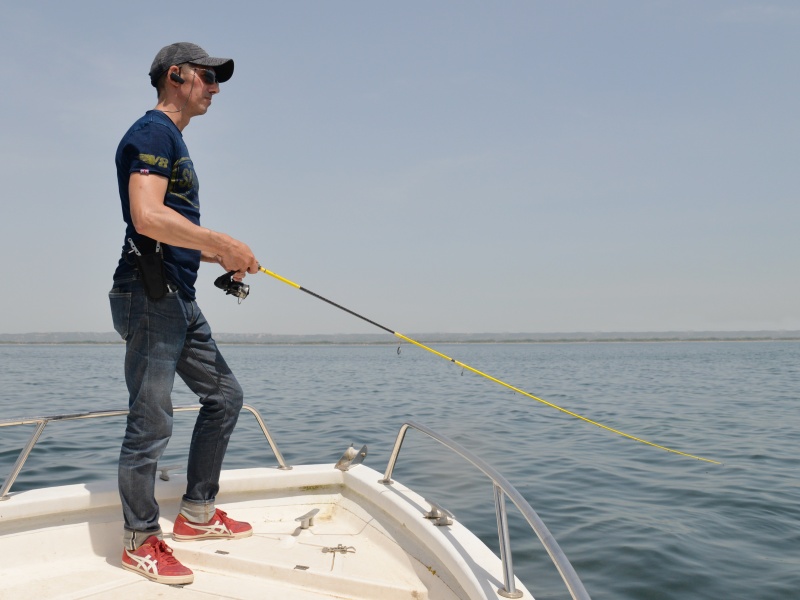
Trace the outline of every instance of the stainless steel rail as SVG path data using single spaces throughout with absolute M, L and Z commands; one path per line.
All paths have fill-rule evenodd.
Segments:
M 498 590 L 499 595 L 509 598 L 519 598 L 523 594 L 516 589 L 505 505 L 505 497 L 509 498 L 518 509 L 537 535 L 560 574 L 574 600 L 591 600 L 576 572 L 556 541 L 536 512 L 511 483 L 486 462 L 454 441 L 422 425 L 412 421 L 407 421 L 401 426 L 383 478 L 380 482 L 388 485 L 392 483 L 391 477 L 405 436 L 409 428 L 420 431 L 459 455 L 476 467 L 493 482 L 501 556 L 504 573 L 504 587 Z
M 51 422 L 110 417 L 125 416 L 130 411 L 124 410 L 109 410 L 57 415 L 0 420 L 0 427 L 35 424 L 37 427 L 22 450 L 9 475 L 0 489 L 0 502 L 10 499 L 8 493 L 45 428 Z M 261 429 L 273 452 L 279 464 L 279 468 L 283 470 L 290 470 L 272 437 L 259 412 L 252 406 L 245 404 L 242 408 L 253 415 Z M 200 411 L 201 406 L 182 406 L 173 408 L 174 412 Z

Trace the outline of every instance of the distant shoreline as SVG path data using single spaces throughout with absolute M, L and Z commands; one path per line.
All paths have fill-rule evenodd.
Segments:
M 513 333 L 479 333 L 475 334 L 433 333 L 409 335 L 408 337 L 421 343 L 474 344 L 574 343 L 671 342 L 707 342 L 800 341 L 800 331 L 763 331 L 637 332 Z M 215 335 L 216 342 L 226 345 L 312 345 L 323 346 L 346 345 L 393 345 L 398 343 L 398 339 L 388 334 L 343 334 L 291 335 L 263 334 L 238 334 L 220 333 Z M 50 332 L 46 333 L 0 334 L 0 345 L 114 345 L 124 343 L 114 332 Z

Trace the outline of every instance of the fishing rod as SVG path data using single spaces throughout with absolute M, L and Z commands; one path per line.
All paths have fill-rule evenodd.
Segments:
M 515 392 L 590 424 L 610 432 L 640 443 L 675 454 L 714 464 L 723 464 L 718 461 L 694 455 L 651 442 L 605 425 L 545 400 L 446 355 L 430 347 L 370 319 L 322 296 L 286 278 L 259 265 L 259 271 L 264 273 L 288 285 L 306 293 L 389 333 L 400 339 L 442 358 L 464 369 L 487 379 Z

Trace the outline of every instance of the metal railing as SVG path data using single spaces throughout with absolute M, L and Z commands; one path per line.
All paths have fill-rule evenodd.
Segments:
M 0 502 L 10 499 L 8 493 L 19 474 L 42 433 L 47 425 L 52 422 L 70 421 L 84 419 L 124 416 L 128 414 L 129 410 L 107 410 L 90 412 L 26 418 L 0 420 L 0 427 L 36 424 L 36 428 L 18 457 L 9 475 L 0 489 Z M 259 412 L 250 405 L 244 404 L 242 409 L 251 413 L 255 418 L 271 448 L 279 464 L 279 468 L 283 470 L 290 470 L 272 437 Z M 196 406 L 182 406 L 173 408 L 174 412 L 200 411 L 201 406 Z
M 518 491 L 498 472 L 481 458 L 475 455 L 454 441 L 422 425 L 412 421 L 407 421 L 401 426 L 383 478 L 380 482 L 388 485 L 392 483 L 391 476 L 407 431 L 412 428 L 427 435 L 462 457 L 476 467 L 493 482 L 500 548 L 504 579 L 504 587 L 498 590 L 498 594 L 507 598 L 518 598 L 522 596 L 521 592 L 516 590 L 505 503 L 507 496 L 518 509 L 537 535 L 561 576 L 574 600 L 591 600 L 589 595 L 571 564 L 552 535 L 536 512 Z

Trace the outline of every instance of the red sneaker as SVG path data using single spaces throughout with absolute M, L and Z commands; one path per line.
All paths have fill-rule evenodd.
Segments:
M 133 552 L 124 548 L 122 556 L 122 566 L 155 582 L 174 585 L 193 583 L 193 572 L 178 561 L 173 555 L 172 549 L 163 541 L 154 536 L 150 536 L 143 545 Z
M 177 541 L 187 541 L 201 539 L 213 539 L 217 538 L 230 539 L 238 539 L 252 536 L 252 527 L 249 523 L 236 521 L 228 517 L 224 511 L 216 509 L 215 514 L 208 523 L 196 523 L 190 522 L 180 513 L 176 519 L 173 530 L 173 539 Z

